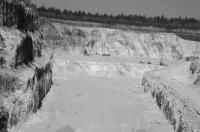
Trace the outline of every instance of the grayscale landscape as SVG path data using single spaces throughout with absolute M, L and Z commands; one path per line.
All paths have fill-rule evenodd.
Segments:
M 22 0 L 11 1 L 3 0 L 0 4 L 1 9 L 0 14 L 0 123 L 0 132 L 200 132 L 200 38 L 200 20 L 191 18 L 168 18 L 163 16 L 158 19 L 152 19 L 148 17 L 128 16 L 120 16 L 120 20 L 117 16 L 103 16 L 94 14 L 86 15 L 83 12 L 78 14 L 68 11 L 63 12 L 59 9 L 54 8 L 38 7 L 30 1 Z

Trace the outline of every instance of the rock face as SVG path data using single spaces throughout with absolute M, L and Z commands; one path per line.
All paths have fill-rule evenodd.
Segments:
M 19 65 L 33 61 L 36 57 L 40 57 L 41 56 L 42 48 L 42 44 L 41 35 L 37 32 L 33 34 L 34 33 L 23 33 L 18 30 L 12 30 L 5 28 L 1 29 L 0 27 L 0 58 L 4 58 L 6 63 L 4 64 L 6 68 L 11 66 L 11 67 Z
M 160 109 L 162 110 L 165 116 L 170 122 L 173 126 L 175 131 L 178 132 L 199 132 L 200 130 L 200 119 L 199 110 L 185 99 L 183 98 L 173 89 L 164 81 L 159 77 L 153 74 L 154 73 L 149 73 L 144 76 L 142 83 L 143 86 L 145 91 L 146 92 L 150 93 L 155 100 Z
M 45 96 L 49 91 L 51 87 L 52 83 L 52 63 L 50 57 L 45 53 L 42 54 L 42 41 L 39 33 L 34 33 L 36 34 L 31 33 L 25 34 L 17 30 L 13 30 L 4 28 L 5 29 L 0 29 L 0 35 L 2 39 L 0 41 L 0 132 L 6 132 L 10 128 L 11 128 L 22 123 L 27 119 L 30 114 L 35 112 L 41 107 L 42 101 Z
M 45 96 L 49 91 L 51 87 L 52 83 L 52 73 L 50 63 L 48 63 L 41 67 L 36 69 L 35 73 L 33 72 L 30 79 L 28 78 L 24 79 L 23 77 L 17 77 L 19 76 L 14 77 L 13 75 L 18 73 L 9 73 L 9 75 L 6 73 L 1 73 L 0 76 L 1 88 L 0 86 L 1 94 L 1 99 L 0 97 L 2 111 L 1 109 L 0 113 L 3 115 L 7 115 L 6 117 L 4 116 L 1 117 L 0 120 L 6 120 L 0 124 L 0 126 L 5 126 L 2 128 L 10 128 L 17 125 L 17 124 L 26 120 L 29 114 L 30 114 L 37 111 L 40 107 L 42 103 L 42 101 Z
M 131 56 L 140 57 L 160 59 L 166 60 L 181 59 L 188 56 L 199 56 L 198 51 L 200 51 L 199 43 L 190 41 L 184 40 L 180 38 L 174 34 L 166 33 L 160 33 L 135 31 L 131 31 L 115 29 L 100 28 L 90 27 L 80 27 L 70 26 L 66 24 L 62 23 L 51 22 L 47 22 L 41 27 L 41 31 L 44 39 L 49 46 L 62 46 L 64 50 L 71 51 L 82 52 L 89 55 L 110 55 L 114 56 L 119 55 Z

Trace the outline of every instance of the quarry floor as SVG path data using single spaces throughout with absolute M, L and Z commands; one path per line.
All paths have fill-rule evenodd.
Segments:
M 53 70 L 54 74 L 54 84 L 49 94 L 48 94 L 43 102 L 42 108 L 28 120 L 22 128 L 20 128 L 19 132 L 174 132 L 171 126 L 157 106 L 155 102 L 149 94 L 145 94 L 141 85 L 142 74 L 132 77 L 124 75 L 124 76 L 113 77 L 88 75 L 84 74 L 70 74 L 65 71 L 65 67 L 55 62 L 69 60 L 68 59 L 80 61 L 90 61 L 115 62 L 124 62 L 139 63 L 131 58 L 111 58 L 113 59 L 98 57 L 69 56 L 64 56 L 60 54 L 54 56 L 55 61 L 54 65 L 59 65 L 61 69 L 55 66 Z

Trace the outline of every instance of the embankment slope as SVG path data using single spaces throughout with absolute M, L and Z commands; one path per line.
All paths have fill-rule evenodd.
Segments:
M 0 131 L 5 132 L 9 129 L 22 124 L 31 114 L 36 112 L 41 106 L 43 99 L 50 89 L 52 84 L 52 64 L 49 55 L 42 51 L 42 46 L 43 44 L 39 32 L 35 33 L 24 33 L 18 30 L 6 28 L 0 28 L 0 80 Z

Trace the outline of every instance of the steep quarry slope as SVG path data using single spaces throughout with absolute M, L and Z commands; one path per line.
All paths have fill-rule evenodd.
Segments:
M 156 71 L 148 73 L 144 76 L 142 84 L 146 92 L 151 93 L 151 94 L 156 101 L 158 106 L 162 110 L 166 117 L 171 123 L 173 126 L 175 131 L 178 132 L 199 132 L 200 130 L 200 92 L 199 87 L 194 86 L 194 81 L 196 77 L 196 75 L 192 75 L 189 70 L 190 63 L 182 63 L 173 67 L 166 71 Z
M 49 55 L 45 53 L 42 53 L 42 41 L 40 37 L 39 33 L 30 33 L 26 34 L 21 32 L 17 30 L 5 28 L 0 28 L 0 131 L 5 132 L 9 129 L 14 127 L 17 125 L 21 125 L 29 116 L 31 114 L 37 111 L 40 107 L 43 99 L 47 93 L 50 89 L 52 82 L 52 78 L 51 61 Z
M 163 60 L 169 60 L 180 59 L 187 56 L 199 56 L 198 51 L 200 51 L 199 42 L 188 41 L 180 38 L 174 34 L 164 33 L 153 33 L 149 32 L 133 31 L 114 29 L 101 28 L 89 27 L 83 27 L 69 26 L 63 23 L 50 22 L 46 21 L 41 28 L 41 30 L 44 39 L 48 45 L 56 47 L 57 46 L 62 46 L 66 51 L 71 51 L 81 52 L 85 54 L 92 55 L 90 54 L 97 55 L 114 56 L 118 55 L 133 56 L 137 57 L 154 58 L 158 59 L 163 58 Z

